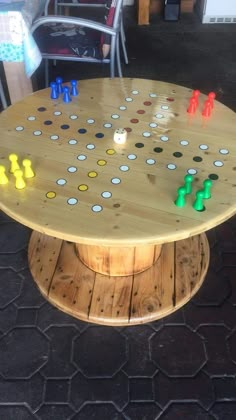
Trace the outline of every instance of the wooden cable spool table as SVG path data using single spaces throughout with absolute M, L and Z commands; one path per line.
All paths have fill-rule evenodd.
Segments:
M 72 97 L 71 103 L 64 103 L 61 96 L 55 100 L 50 99 L 50 90 L 46 89 L 33 94 L 5 110 L 0 116 L 2 136 L 0 150 L 0 164 L 7 168 L 8 184 L 1 185 L 0 208 L 17 221 L 33 229 L 29 245 L 29 266 L 34 279 L 42 293 L 52 304 L 71 315 L 86 321 L 109 325 L 133 325 L 153 321 L 173 312 L 190 300 L 200 287 L 207 272 L 209 261 L 209 246 L 204 232 L 223 222 L 235 213 L 236 205 L 235 161 L 236 151 L 235 134 L 236 118 L 234 112 L 216 100 L 210 117 L 204 120 L 201 112 L 206 96 L 201 94 L 197 111 L 192 117 L 186 112 L 193 90 L 172 84 L 157 81 L 137 79 L 101 79 L 79 81 L 79 97 Z M 23 158 L 31 159 L 36 176 L 26 180 L 26 188 L 19 190 L 15 188 L 14 176 L 9 173 L 9 153 L 17 153 L 20 164 Z M 196 191 L 202 188 L 203 181 L 208 178 L 213 180 L 212 197 L 204 202 L 205 210 L 200 212 L 193 208 Z M 182 208 L 175 205 L 177 191 L 187 173 L 194 174 L 193 192 L 186 197 L 186 205 Z M 114 131 L 122 126 L 129 133 L 125 144 L 116 144 L 113 139 Z

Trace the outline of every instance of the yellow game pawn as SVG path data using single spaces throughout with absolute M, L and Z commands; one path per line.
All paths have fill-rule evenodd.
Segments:
M 17 169 L 16 171 L 15 169 L 14 175 L 16 179 L 15 187 L 18 189 L 24 189 L 26 185 L 26 184 L 23 178 L 23 171 L 19 169 Z
M 31 161 L 28 159 L 24 159 L 22 163 L 24 167 L 24 177 L 28 179 L 28 178 L 32 178 L 36 175 L 35 174 L 31 166 Z
M 5 167 L 2 165 L 0 165 L 0 185 L 4 185 L 8 183 L 8 177 L 6 175 L 5 171 Z
M 20 167 L 18 163 L 18 156 L 15 154 L 13 153 L 9 155 L 9 159 L 11 163 L 10 172 L 14 174 L 15 171 L 19 169 L 20 169 Z

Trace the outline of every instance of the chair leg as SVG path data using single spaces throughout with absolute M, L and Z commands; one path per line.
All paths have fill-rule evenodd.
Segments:
M 115 56 L 116 52 L 117 42 L 116 43 L 117 36 L 112 36 L 111 39 L 110 56 L 110 78 L 114 78 L 115 76 Z
M 45 59 L 45 87 L 49 87 L 49 60 L 47 59 Z
M 116 58 L 118 74 L 119 77 L 122 77 L 122 73 L 120 57 L 120 43 L 119 34 L 116 38 Z
M 57 15 L 58 13 L 58 4 L 57 0 L 54 0 L 54 14 Z
M 0 80 L 0 96 L 3 108 L 5 109 L 7 108 L 7 104 L 5 96 L 3 87 L 1 79 Z
M 126 47 L 125 42 L 126 44 L 126 40 L 124 28 L 123 19 L 121 21 L 121 30 L 120 32 L 121 36 L 121 40 L 123 52 L 125 63 L 126 64 L 128 64 L 129 63 L 128 58 Z

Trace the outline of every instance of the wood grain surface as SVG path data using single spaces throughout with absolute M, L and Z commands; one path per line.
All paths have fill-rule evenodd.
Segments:
M 50 89 L 38 91 L 10 107 L 0 114 L 1 139 L 0 146 L 0 164 L 5 165 L 9 181 L 8 185 L 0 185 L 0 208 L 16 220 L 35 230 L 61 239 L 83 244 L 101 246 L 132 246 L 167 243 L 191 237 L 215 226 L 234 215 L 236 207 L 236 146 L 235 137 L 236 117 L 233 111 L 216 100 L 210 119 L 203 119 L 202 110 L 207 96 L 200 94 L 198 111 L 192 117 L 186 112 L 193 90 L 165 82 L 139 79 L 101 79 L 79 81 L 79 97 L 73 97 L 71 103 L 64 103 L 61 96 L 56 100 L 50 99 Z M 25 157 L 31 158 L 36 177 L 26 180 L 26 189 L 16 190 L 14 176 L 9 174 L 9 153 L 17 153 L 20 164 Z M 192 208 L 196 191 L 202 189 L 203 181 L 210 176 L 218 179 L 213 181 L 212 198 L 204 201 L 205 211 L 199 213 Z M 187 171 L 195 171 L 192 194 L 186 196 L 186 206 L 182 208 L 176 207 L 177 190 L 182 184 Z M 119 127 L 128 129 L 127 141 L 123 146 L 113 142 L 114 131 Z
M 84 321 L 108 325 L 134 325 L 152 321 L 163 317 L 173 312 L 190 300 L 202 284 L 208 268 L 209 260 L 209 248 L 207 239 L 205 234 L 198 235 L 184 240 L 163 245 L 161 255 L 151 268 L 141 273 L 128 276 L 115 277 L 96 273 L 84 265 L 76 255 L 74 244 L 35 232 L 31 236 L 29 247 L 29 265 L 35 281 L 44 297 L 61 310 Z
M 161 252 L 162 246 L 160 245 L 149 245 L 134 247 L 103 247 L 75 244 L 75 248 L 79 258 L 84 264 L 94 271 L 102 274 L 114 276 L 123 276 L 132 275 L 144 271 L 152 266 L 159 257 Z

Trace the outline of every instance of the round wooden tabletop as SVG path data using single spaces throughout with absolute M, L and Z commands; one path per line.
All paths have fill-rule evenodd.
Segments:
M 62 96 L 54 100 L 50 99 L 50 89 L 38 91 L 5 110 L 0 116 L 1 137 L 0 154 L 0 165 L 5 165 L 9 183 L 0 186 L 0 208 L 16 220 L 39 232 L 62 239 L 83 244 L 114 246 L 132 246 L 146 244 L 159 244 L 180 240 L 200 233 L 214 227 L 233 215 L 236 209 L 236 146 L 235 137 L 236 117 L 234 112 L 216 100 L 209 119 L 201 117 L 206 95 L 200 94 L 198 107 L 194 115 L 190 115 L 187 111 L 192 93 L 190 89 L 172 84 L 152 80 L 134 79 L 100 79 L 79 81 L 79 96 L 73 97 L 70 103 L 65 103 Z M 20 166 L 24 158 L 31 159 L 35 177 L 26 180 L 26 187 L 20 190 L 15 188 L 15 177 L 9 173 L 10 165 L 8 156 L 12 153 L 18 154 Z M 204 201 L 205 211 L 196 211 L 193 207 L 196 191 L 203 188 L 203 181 L 208 178 L 213 181 L 210 199 Z M 186 206 L 176 207 L 177 189 L 184 184 L 184 176 L 188 173 L 193 175 L 193 193 L 186 196 Z M 120 145 L 114 142 L 113 135 L 117 128 L 125 128 L 128 134 L 126 144 Z

